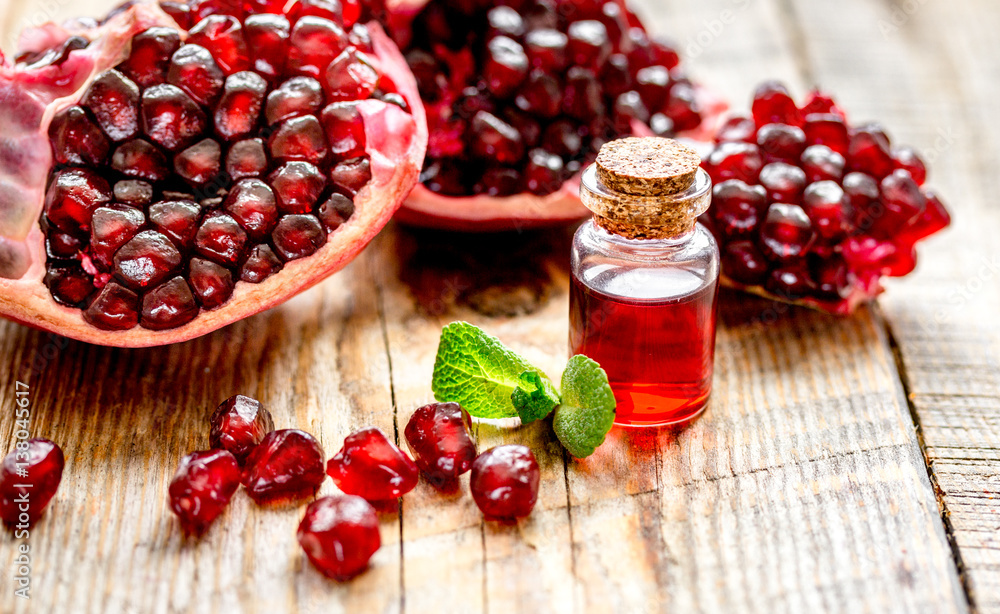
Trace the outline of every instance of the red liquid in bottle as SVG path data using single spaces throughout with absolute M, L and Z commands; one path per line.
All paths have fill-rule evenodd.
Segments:
M 571 284 L 570 303 L 570 348 L 572 354 L 584 354 L 598 362 L 607 372 L 617 403 L 615 424 L 627 426 L 650 426 L 685 422 L 697 416 L 706 406 L 711 390 L 714 355 L 717 297 L 716 284 L 710 284 L 694 293 L 669 300 L 629 300 L 597 292 L 574 277 Z

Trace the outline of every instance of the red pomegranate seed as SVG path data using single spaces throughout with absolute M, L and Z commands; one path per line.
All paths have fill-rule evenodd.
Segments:
M 844 238 L 851 229 L 850 222 L 852 216 L 847 207 L 847 200 L 843 190 L 835 181 L 819 181 L 807 186 L 803 196 L 803 208 L 811 220 L 818 236 L 828 242 L 836 242 Z
M 199 308 L 188 282 L 182 277 L 175 277 L 143 295 L 142 299 L 140 323 L 142 327 L 153 330 L 164 330 L 179 327 L 193 320 L 198 314 Z
M 323 469 L 324 453 L 318 442 L 309 434 L 294 428 L 269 432 L 246 458 L 242 481 L 252 499 L 259 504 L 298 501 L 314 496 L 326 476 Z
M 224 450 L 195 451 L 183 458 L 169 486 L 169 497 L 171 510 L 176 514 L 182 527 L 186 532 L 197 535 L 201 535 L 225 509 L 240 484 L 240 469 L 233 455 Z
M 170 151 L 177 151 L 191 145 L 204 131 L 208 121 L 202 109 L 180 88 L 166 83 L 145 89 L 142 96 L 142 114 L 143 132 L 152 140 Z
M 804 131 L 808 145 L 825 145 L 842 156 L 849 154 L 850 138 L 847 125 L 843 118 L 834 114 L 814 114 L 805 115 Z
M 761 240 L 764 253 L 770 258 L 780 261 L 793 260 L 805 254 L 812 243 L 815 235 L 808 217 L 802 208 L 796 204 L 776 203 L 769 206 L 761 230 Z
M 554 77 L 540 70 L 533 70 L 522 87 L 518 88 L 515 104 L 521 110 L 543 118 L 554 118 L 560 114 L 562 106 L 562 93 L 560 84 Z
M 487 519 L 494 520 L 512 521 L 530 514 L 537 500 L 540 478 L 540 470 L 534 455 L 528 447 L 517 445 L 501 445 L 485 452 L 473 461 L 470 483 L 471 492 L 476 503 Z
M 65 264 L 50 263 L 46 269 L 45 282 L 54 298 L 58 303 L 69 306 L 78 307 L 82 305 L 95 289 L 92 276 L 85 272 L 81 266 L 75 263 Z
M 123 71 L 140 87 L 148 87 L 165 82 L 170 59 L 180 46 L 180 39 L 179 32 L 172 28 L 154 27 L 146 30 L 133 38 L 129 57 L 122 64 Z
M 534 149 L 529 154 L 529 162 L 525 171 L 525 187 L 532 193 L 540 195 L 550 194 L 559 188 L 563 180 L 564 168 L 563 158 L 541 149 Z
M 404 430 L 404 436 L 418 468 L 424 476 L 434 487 L 446 492 L 454 492 L 458 487 L 458 477 L 469 471 L 476 456 L 476 447 L 469 434 L 471 423 L 469 416 L 457 403 L 434 403 L 418 408 L 410 418 Z
M 525 26 L 524 21 L 519 13 L 514 9 L 508 6 L 498 6 L 489 10 L 487 14 L 487 18 L 490 36 L 506 36 L 513 39 L 519 38 L 525 34 Z
M 174 159 L 175 173 L 194 187 L 199 187 L 207 184 L 217 177 L 221 169 L 221 147 L 215 140 L 205 139 L 178 153 Z
M 138 296 L 130 290 L 112 281 L 103 287 L 83 313 L 83 318 L 89 323 L 102 330 L 127 330 L 136 326 L 139 320 L 138 307 Z
M 803 126 L 803 117 L 784 84 L 772 81 L 761 84 L 755 91 L 752 106 L 752 114 L 758 126 L 773 123 L 779 123 L 799 127 Z
M 798 162 L 806 146 L 806 134 L 802 129 L 795 126 L 774 123 L 762 126 L 757 132 L 756 142 L 768 162 L 780 161 L 794 164 Z
M 341 194 L 333 193 L 330 198 L 319 207 L 316 214 L 328 233 L 332 233 L 349 220 L 355 210 L 353 201 L 349 198 Z
M 801 168 L 780 162 L 774 162 L 763 167 L 760 172 L 758 180 L 767 192 L 769 202 L 792 203 L 797 203 L 801 201 L 802 192 L 806 184 L 806 175 Z
M 113 198 L 111 188 L 105 180 L 92 171 L 85 169 L 68 169 L 55 173 L 45 197 L 45 215 L 50 224 L 67 233 L 78 236 L 86 236 L 90 229 L 90 221 L 93 211 Z
M 222 96 L 214 115 L 216 133 L 226 141 L 233 141 L 247 136 L 256 128 L 267 88 L 267 82 L 255 72 L 245 71 L 231 74 L 226 80 Z
M 363 100 L 372 96 L 378 87 L 379 76 L 374 67 L 372 59 L 350 46 L 334 59 L 326 69 L 323 84 L 327 97 L 328 102 Z
M 108 137 L 115 141 L 122 141 L 135 137 L 139 128 L 139 101 L 140 91 L 136 84 L 116 70 L 110 69 L 101 74 L 91 85 L 81 101 L 81 105 L 89 109 L 96 119 L 97 123 Z
M 768 203 L 766 190 L 760 185 L 751 186 L 740 180 L 731 179 L 716 185 L 713 189 L 713 202 L 712 213 L 716 228 L 727 237 L 752 236 L 758 229 Z
M 283 15 L 261 14 L 252 14 L 244 21 L 244 33 L 248 48 L 253 61 L 253 69 L 269 80 L 274 80 L 283 73 L 288 52 L 288 44 L 291 28 L 289 21 Z
M 673 123 L 674 130 L 679 131 L 693 130 L 702 123 L 702 113 L 694 87 L 688 83 L 677 83 L 670 91 L 664 112 L 670 117 Z
M 199 45 L 209 50 L 224 73 L 229 75 L 250 69 L 249 55 L 241 24 L 238 19 L 230 14 L 215 14 L 201 19 L 189 32 L 188 43 Z
M 568 37 L 563 33 L 553 29 L 535 29 L 526 34 L 524 48 L 529 59 L 531 66 L 542 70 L 549 74 L 558 74 L 565 69 L 568 59 Z
M 584 68 L 573 66 L 567 74 L 566 87 L 563 98 L 563 111 L 569 116 L 581 122 L 587 122 L 602 116 L 604 104 L 600 85 L 593 71 Z
M 813 90 L 807 97 L 806 102 L 802 109 L 803 115 L 816 114 L 831 114 L 843 118 L 845 113 L 835 104 L 831 96 L 818 90 Z
M 771 293 L 786 300 L 796 300 L 808 295 L 814 287 L 808 272 L 802 265 L 790 265 L 773 269 L 765 283 L 765 288 Z
M 296 18 L 300 18 L 304 16 L 312 16 L 321 17 L 333 21 L 340 21 L 342 18 L 342 10 L 340 4 L 337 0 L 300 0 L 292 7 Z
M 165 0 L 160 2 L 160 6 L 169 16 L 173 18 L 180 28 L 187 30 L 191 27 L 192 23 L 190 12 L 190 7 L 186 2 L 182 2 L 171 0 Z
M 309 214 L 290 214 L 282 217 L 278 222 L 272 234 L 272 238 L 277 254 L 286 261 L 298 259 L 310 256 L 326 243 L 327 237 L 326 232 L 316 217 Z
M 190 95 L 192 99 L 200 104 L 207 105 L 212 105 L 224 88 L 225 80 L 225 75 L 208 50 L 198 45 L 192 44 L 186 44 L 173 54 L 168 68 L 167 82 L 180 88 Z
M 26 442 L 26 449 L 16 449 L 4 457 L 0 470 L 0 519 L 10 527 L 26 528 L 38 520 L 57 491 L 64 468 L 64 457 L 60 447 L 48 439 L 34 438 Z
M 326 158 L 327 146 L 323 128 L 317 118 L 311 115 L 289 119 L 280 124 L 268 140 L 272 160 L 293 161 L 303 161 L 318 165 Z
M 487 56 L 483 74 L 487 87 L 496 97 L 505 98 L 513 94 L 524 80 L 528 72 L 529 64 L 528 57 L 520 43 L 505 36 L 496 36 L 487 45 Z
M 71 235 L 50 230 L 46 240 L 46 251 L 49 258 L 56 259 L 68 259 L 75 258 L 84 246 L 85 241 Z
M 231 271 L 213 262 L 199 258 L 193 258 L 190 262 L 188 275 L 191 288 L 199 304 L 205 309 L 213 309 L 225 303 L 231 296 L 236 285 Z
M 948 226 L 951 220 L 950 215 L 940 198 L 936 193 L 929 190 L 925 192 L 926 200 L 926 206 L 923 212 L 909 230 L 915 241 L 926 237 Z
M 824 145 L 810 145 L 803 153 L 800 160 L 801 166 L 806 175 L 807 181 L 812 182 L 829 180 L 834 181 L 840 181 L 844 173 L 846 162 L 842 155 Z
M 923 185 L 926 180 L 927 172 L 926 165 L 914 148 L 906 146 L 892 148 L 892 155 L 895 169 L 907 171 L 918 185 Z
M 324 100 L 322 87 L 317 80 L 309 77 L 294 77 L 286 81 L 268 94 L 265 109 L 265 115 L 269 126 L 285 120 L 305 115 L 313 115 L 319 112 Z
M 353 198 L 361 188 L 367 184 L 371 179 L 370 160 L 366 157 L 358 157 L 338 163 L 330 170 L 330 180 L 334 188 L 346 195 Z
M 595 20 L 580 20 L 570 24 L 567 31 L 568 40 L 567 49 L 568 56 L 572 62 L 578 65 L 595 69 L 600 67 L 606 60 L 613 50 L 607 29 L 602 22 Z
M 748 285 L 758 285 L 763 283 L 768 274 L 768 262 L 763 254 L 752 241 L 743 240 L 731 242 L 725 245 L 722 251 L 722 257 L 723 267 L 726 275 L 737 282 Z
M 252 283 L 260 283 L 270 276 L 280 271 L 283 265 L 281 261 L 267 244 L 261 244 L 253 247 L 250 252 L 240 271 L 240 279 L 245 282 Z
M 242 179 L 259 177 L 267 170 L 268 162 L 263 142 L 260 138 L 238 141 L 230 146 L 226 160 L 226 172 L 233 181 L 238 181 Z
M 119 205 L 98 208 L 93 214 L 90 243 L 91 248 L 90 254 L 93 259 L 104 271 L 110 271 L 114 266 L 114 256 L 118 249 L 134 237 L 146 222 L 145 216 L 141 210 Z
M 149 222 L 154 229 L 167 236 L 173 242 L 180 247 L 186 249 L 190 247 L 193 241 L 201 215 L 201 207 L 192 201 L 166 201 L 151 205 L 149 209 Z
M 251 240 L 258 241 L 265 240 L 274 228 L 278 219 L 277 201 L 274 192 L 266 183 L 257 179 L 243 179 L 234 186 L 224 202 L 224 208 L 240 225 L 244 229 Z
M 153 188 L 149 183 L 139 180 L 123 180 L 116 183 L 113 188 L 114 199 L 118 202 L 136 208 L 142 208 L 152 202 L 154 193 Z
M 481 158 L 494 160 L 504 164 L 515 163 L 524 155 L 523 144 L 520 134 L 509 124 L 495 116 L 480 110 L 473 118 L 470 128 L 476 137 L 472 144 L 472 153 Z
M 600 83 L 602 84 L 606 93 L 610 96 L 618 96 L 633 87 L 633 80 L 627 56 L 620 53 L 616 53 L 611 55 L 601 68 L 598 74 Z
M 649 111 L 643 102 L 639 93 L 633 90 L 623 93 L 617 97 L 613 106 L 612 115 L 612 119 L 615 129 L 623 133 L 631 132 L 634 120 L 647 125 L 650 121 L 650 115 Z
M 740 141 L 750 143 L 756 143 L 756 134 L 757 128 L 752 118 L 740 115 L 736 115 L 727 119 L 724 124 L 720 127 L 715 136 L 715 141 L 718 143 L 732 141 Z
M 234 395 L 219 405 L 210 417 L 210 444 L 212 448 L 223 449 L 232 454 L 241 466 L 248 456 L 267 434 L 274 430 L 272 415 L 258 400 L 242 395 Z
M 114 152 L 111 165 L 113 169 L 127 176 L 153 182 L 159 182 L 169 176 L 170 171 L 166 157 L 156 146 L 142 139 L 133 139 L 119 146 Z
M 290 45 L 287 61 L 288 70 L 294 73 L 319 79 L 323 76 L 325 68 L 346 48 L 348 41 L 344 30 L 337 24 L 329 20 L 312 16 L 306 16 L 297 21 L 290 34 Z
M 269 181 L 278 199 L 278 207 L 282 212 L 291 213 L 308 213 L 319 199 L 326 185 L 326 179 L 316 166 L 307 162 L 295 161 L 283 164 L 270 175 Z
M 106 159 L 110 150 L 110 144 L 107 138 L 97 125 L 92 121 L 82 107 L 72 106 L 54 117 L 49 129 L 49 138 L 53 146 L 53 153 L 57 162 L 66 165 L 88 165 L 95 166 L 102 165 Z
M 521 175 L 516 169 L 504 167 L 492 166 L 483 172 L 480 181 L 474 188 L 475 193 L 483 193 L 493 196 L 507 196 L 519 192 L 521 188 Z
M 763 158 L 759 148 L 753 144 L 741 142 L 726 142 L 719 145 L 709 156 L 705 163 L 714 183 L 720 183 L 728 179 L 738 179 L 751 184 L 757 183 L 758 177 L 763 166 Z
M 816 288 L 820 295 L 828 300 L 838 301 L 848 297 L 854 281 L 853 274 L 842 257 L 837 254 L 821 261 L 814 269 L 812 275 Z
M 873 229 L 880 237 L 889 238 L 917 219 L 925 211 L 927 200 L 916 181 L 912 178 L 908 171 L 899 169 L 893 172 L 883 179 L 880 186 L 881 201 L 885 208 L 885 213 L 877 220 Z
M 243 249 L 247 241 L 247 234 L 234 218 L 222 212 L 216 211 L 207 215 L 202 222 L 195 236 L 194 247 L 197 253 L 224 266 L 233 266 L 237 264 L 243 255 Z
M 354 432 L 347 437 L 341 450 L 328 461 L 326 472 L 344 493 L 360 496 L 369 501 L 384 501 L 397 498 L 412 490 L 417 484 L 419 474 L 416 464 L 401 450 L 387 438 L 384 432 L 374 426 Z
M 323 111 L 321 116 L 325 131 L 330 153 L 336 159 L 342 160 L 361 156 L 365 154 L 366 138 L 363 120 L 355 102 L 341 102 L 329 105 Z
M 668 69 L 663 66 L 647 66 L 637 71 L 635 79 L 635 86 L 647 107 L 651 109 L 661 109 L 666 102 L 670 91 L 671 81 Z
M 192 0 L 191 11 L 195 21 L 214 15 L 231 15 L 237 17 L 242 17 L 242 3 L 238 0 Z
M 879 126 L 866 126 L 857 130 L 852 136 L 847 155 L 848 166 L 849 170 L 864 172 L 880 180 L 891 172 L 895 166 L 891 156 L 889 142 Z
M 141 290 L 155 286 L 164 280 L 179 267 L 182 259 L 181 253 L 167 237 L 157 231 L 147 230 L 136 235 L 117 251 L 114 257 L 115 275 L 133 290 Z
M 308 506 L 297 532 L 297 539 L 312 564 L 324 575 L 336 580 L 345 581 L 359 574 L 367 568 L 369 561 L 381 545 L 377 515 L 373 507 L 361 497 L 346 495 L 324 497 L 313 502 Z

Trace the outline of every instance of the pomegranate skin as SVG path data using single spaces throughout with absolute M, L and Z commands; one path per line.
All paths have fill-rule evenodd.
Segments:
M 57 304 L 44 283 L 47 276 L 45 230 L 38 221 L 44 202 L 46 179 L 54 161 L 48 133 L 51 117 L 80 101 L 93 76 L 119 65 L 127 53 L 132 38 L 152 27 L 178 27 L 173 18 L 151 0 L 140 0 L 119 11 L 100 25 L 83 31 L 79 25 L 72 31 L 49 24 L 44 38 L 24 39 L 30 43 L 22 52 L 40 55 L 79 34 L 94 42 L 85 48 L 66 46 L 65 59 L 59 63 L 37 66 L 7 58 L 0 65 L 0 111 L 17 119 L 0 127 L 4 142 L 16 143 L 23 165 L 5 165 L 0 171 L 0 182 L 13 186 L 0 204 L 0 317 L 89 343 L 122 347 L 143 347 L 169 344 L 194 338 L 277 305 L 328 277 L 351 261 L 384 226 L 417 181 L 426 146 L 426 123 L 416 84 L 399 51 L 375 23 L 368 28 L 374 58 L 395 87 L 407 110 L 394 103 L 372 98 L 356 104 L 365 137 L 364 150 L 370 165 L 354 193 L 354 213 L 312 255 L 291 260 L 260 283 L 236 283 L 231 296 L 222 306 L 203 310 L 188 322 L 160 330 L 139 327 L 125 318 L 119 330 L 102 330 L 84 319 L 81 307 Z M 98 143 L 86 152 L 87 160 L 101 158 L 104 144 Z M 233 279 L 242 279 L 237 266 Z
M 65 463 L 62 451 L 58 445 L 46 439 L 38 438 L 26 441 L 27 450 L 15 449 L 4 458 L 0 467 L 0 520 L 11 526 L 26 524 L 31 525 L 39 519 L 56 492 L 60 483 Z M 24 502 L 19 500 L 26 495 L 28 499 L 27 510 L 20 509 Z M 27 475 L 18 475 L 19 463 L 22 470 L 27 470 Z

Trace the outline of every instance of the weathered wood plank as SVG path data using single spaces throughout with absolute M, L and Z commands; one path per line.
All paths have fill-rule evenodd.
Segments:
M 1000 257 L 995 246 L 995 234 L 1000 225 L 1000 211 L 992 205 L 999 186 L 994 169 L 1000 161 L 1000 130 L 994 121 L 1000 89 L 990 75 L 1000 69 L 993 40 L 1000 21 L 994 6 L 983 2 L 948 4 L 925 2 L 886 4 L 850 0 L 836 4 L 796 2 L 794 6 L 814 61 L 816 78 L 837 91 L 854 115 L 885 117 L 896 140 L 916 145 L 934 161 L 930 183 L 941 190 L 954 211 L 954 226 L 922 247 L 918 271 L 910 278 L 893 283 L 881 304 L 898 348 L 909 399 L 918 421 L 932 475 L 975 609 L 980 612 L 1000 612 L 1000 420 L 997 413 L 1000 408 L 1000 327 L 996 315 L 1000 309 Z

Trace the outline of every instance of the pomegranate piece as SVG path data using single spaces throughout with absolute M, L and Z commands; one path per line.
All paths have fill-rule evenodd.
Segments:
M 472 464 L 470 483 L 470 488 L 475 502 L 488 520 L 514 521 L 530 514 L 537 500 L 540 478 L 540 469 L 533 453 L 529 448 L 519 445 L 502 445 L 493 448 L 479 455 Z
M 27 528 L 38 520 L 57 491 L 65 465 L 63 453 L 59 446 L 50 440 L 39 438 L 35 438 L 19 444 L 14 450 L 5 456 L 0 467 L 0 519 L 9 526 L 19 528 Z M 27 511 L 21 508 L 27 506 Z
M 233 455 L 225 450 L 196 451 L 183 458 L 169 486 L 169 500 L 171 509 L 177 516 L 182 527 L 186 532 L 196 535 L 202 534 L 225 509 L 240 484 L 240 469 Z
M 247 457 L 266 435 L 274 430 L 272 415 L 259 401 L 243 395 L 234 395 L 219 405 L 210 417 L 210 446 L 215 449 L 224 449 L 233 455 L 239 464 L 243 464 Z
M 913 148 L 894 146 L 880 124 L 853 126 L 831 97 L 821 92 L 812 92 L 803 106 L 798 108 L 783 85 L 771 82 L 761 85 L 753 97 L 753 119 L 738 115 L 723 123 L 716 135 L 716 147 L 702 163 L 715 182 L 713 205 L 703 219 L 721 244 L 723 283 L 756 293 L 841 314 L 850 313 L 856 306 L 882 292 L 880 278 L 885 275 L 902 276 L 912 271 L 916 264 L 914 243 L 946 226 L 950 219 L 942 203 L 922 186 L 927 168 Z
M 366 569 L 371 558 L 381 546 L 378 518 L 374 508 L 361 497 L 349 495 L 324 497 L 309 504 L 297 532 L 297 540 L 312 564 L 324 575 L 339 581 L 346 581 L 359 574 Z
M 345 493 L 359 496 L 369 501 L 385 501 L 398 498 L 416 487 L 419 475 L 417 465 L 401 450 L 386 437 L 385 433 L 376 427 L 368 427 L 346 437 L 342 449 L 328 461 L 326 470 L 337 486 Z
M 242 482 L 251 498 L 259 504 L 295 502 L 314 496 L 325 477 L 323 465 L 324 453 L 318 441 L 307 433 L 294 429 L 275 430 L 267 434 L 246 458 Z
M 139 129 L 139 106 L 140 90 L 136 84 L 116 70 L 112 69 L 105 72 L 95 80 L 81 100 L 81 105 L 89 110 L 95 118 L 97 123 L 107 136 L 114 141 L 124 141 L 135 136 Z
M 454 492 L 458 487 L 458 477 L 470 470 L 476 457 L 476 447 L 469 434 L 471 423 L 469 415 L 456 403 L 433 403 L 419 408 L 412 414 L 404 430 L 404 436 L 418 468 L 424 476 L 435 488 L 447 492 Z

